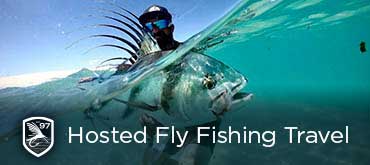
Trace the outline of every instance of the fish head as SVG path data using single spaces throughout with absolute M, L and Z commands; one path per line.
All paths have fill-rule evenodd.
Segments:
M 183 65 L 186 66 L 183 72 L 182 79 L 183 84 L 180 83 L 179 88 L 177 92 L 182 99 L 187 99 L 183 105 L 185 114 L 190 118 L 205 116 L 216 118 L 223 115 L 226 112 L 230 110 L 233 105 L 245 102 L 251 99 L 252 94 L 240 92 L 246 86 L 248 81 L 241 73 L 236 70 L 213 58 L 206 55 L 196 53 L 192 53 L 191 55 L 186 56 Z
M 226 112 L 230 110 L 233 105 L 242 103 L 251 99 L 252 94 L 243 92 L 240 91 L 245 87 L 247 83 L 247 79 L 239 73 L 230 70 L 226 72 L 221 72 L 217 74 L 209 76 L 207 73 L 202 82 L 205 89 L 208 90 L 205 97 L 208 97 L 209 101 L 207 109 L 212 112 L 216 116 L 222 116 Z M 217 77 L 222 76 L 219 78 L 214 78 L 219 80 L 208 80 L 213 77 Z M 209 85 L 209 81 L 211 81 L 214 85 Z
M 202 81 L 203 88 L 206 92 L 203 93 L 207 99 L 208 105 L 207 109 L 212 112 L 216 116 L 222 116 L 225 112 L 229 111 L 234 104 L 238 104 L 250 100 L 253 94 L 242 92 L 240 91 L 247 85 L 248 81 L 241 73 L 217 60 L 210 60 L 207 65 L 213 65 L 212 69 L 208 70 L 207 73 L 205 71 Z

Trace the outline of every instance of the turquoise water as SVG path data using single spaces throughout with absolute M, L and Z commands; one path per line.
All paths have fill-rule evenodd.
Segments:
M 258 130 L 277 130 L 277 145 L 272 148 L 265 148 L 258 144 L 217 144 L 210 164 L 369 164 L 370 146 L 370 101 L 370 59 L 368 51 L 361 54 L 359 45 L 361 41 L 369 42 L 370 1 L 326 1 L 322 0 L 302 1 L 265 1 L 256 4 L 252 1 L 244 3 L 228 17 L 204 32 L 206 38 L 213 37 L 206 42 L 202 42 L 196 47 L 201 48 L 222 42 L 212 47 L 202 50 L 206 54 L 210 55 L 243 73 L 250 81 L 244 91 L 252 92 L 255 96 L 253 101 L 246 103 L 241 109 L 235 109 L 225 116 L 221 125 L 221 129 L 225 129 L 230 125 L 236 128 L 244 126 Z M 55 133 L 59 139 L 52 150 L 47 156 L 40 159 L 34 158 L 23 150 L 20 141 L 21 137 L 17 135 L 6 138 L 0 143 L 1 153 L 0 161 L 6 164 L 51 164 L 74 164 L 78 163 L 101 164 L 138 164 L 141 160 L 145 145 L 135 144 L 67 144 L 67 126 L 82 126 L 87 129 L 95 129 L 81 111 L 71 111 L 54 117 L 58 131 Z M 303 129 L 312 130 L 343 130 L 347 124 L 350 128 L 350 144 L 288 144 L 286 140 L 286 133 L 281 131 L 283 126 L 297 126 Z M 33 90 L 42 88 L 51 91 L 75 86 L 74 82 L 89 73 L 81 72 L 66 79 L 48 83 L 34 88 L 2 90 L 2 107 L 6 107 L 4 98 L 21 91 L 25 91 L 33 95 Z M 115 117 L 120 112 L 121 104 L 113 103 L 103 109 L 100 113 L 112 117 L 108 124 L 131 130 L 141 129 L 138 120 L 140 114 L 136 113 L 125 121 Z M 19 97 L 13 97 L 5 102 L 11 104 L 18 104 Z M 101 122 L 96 122 L 97 129 L 106 129 L 106 125 Z M 58 100 L 64 104 L 71 100 Z M 20 111 L 17 117 L 23 116 Z
M 359 46 L 361 40 L 367 42 L 370 38 L 369 25 L 370 21 L 369 12 L 369 1 L 296 1 L 293 6 L 291 1 L 285 1 L 254 20 L 236 25 L 236 31 L 244 31 L 243 35 L 237 35 L 221 47 L 212 48 L 205 53 L 215 55 L 220 60 L 240 70 L 249 78 L 248 90 L 252 90 L 255 95 L 254 100 L 242 115 L 232 115 L 228 118 L 226 123 L 234 125 L 247 125 L 252 128 L 259 128 L 263 130 L 280 128 L 291 125 L 314 130 L 342 130 L 346 124 L 350 126 L 351 142 L 347 145 L 319 144 L 315 145 L 289 144 L 285 141 L 281 141 L 277 147 L 272 149 L 265 149 L 258 146 L 244 145 L 225 146 L 216 159 L 218 163 L 243 162 L 243 164 L 369 164 L 370 144 L 368 140 L 370 136 L 370 106 L 369 102 L 370 90 L 370 58 L 367 53 L 360 53 Z M 287 136 L 281 133 L 280 137 Z

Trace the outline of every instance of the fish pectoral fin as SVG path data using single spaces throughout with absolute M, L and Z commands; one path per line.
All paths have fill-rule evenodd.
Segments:
M 160 109 L 160 106 L 147 104 L 147 103 L 139 101 L 134 101 L 136 102 L 130 101 L 130 102 L 125 100 L 114 98 L 112 99 L 114 100 L 121 103 L 125 104 L 129 106 L 135 107 L 146 110 L 151 111 L 151 112 L 156 111 Z

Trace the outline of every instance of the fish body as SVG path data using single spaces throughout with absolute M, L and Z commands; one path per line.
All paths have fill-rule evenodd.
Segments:
M 164 69 L 150 76 L 133 88 L 135 89 L 134 97 L 127 101 L 135 107 L 146 110 L 147 113 L 155 118 L 160 122 L 165 125 L 190 126 L 197 125 L 217 120 L 217 118 L 230 109 L 233 104 L 241 100 L 245 101 L 251 98 L 252 94 L 246 94 L 238 98 L 234 97 L 247 83 L 247 79 L 240 73 L 234 69 L 211 57 L 194 52 L 190 52 Z M 138 61 L 137 65 L 142 65 L 149 63 L 167 52 L 159 52 L 152 56 L 148 56 L 142 62 Z M 213 83 L 210 85 L 204 83 L 210 80 Z M 157 107 L 157 109 L 149 109 L 148 106 L 153 107 Z M 146 104 L 138 107 L 137 103 Z

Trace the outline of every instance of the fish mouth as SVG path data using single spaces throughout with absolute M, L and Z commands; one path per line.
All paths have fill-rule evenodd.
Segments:
M 250 100 L 253 96 L 253 94 L 245 92 L 239 92 L 247 85 L 248 81 L 247 79 L 243 78 L 243 80 L 232 88 L 231 90 L 232 96 L 232 100 L 231 105 L 232 105 L 243 102 Z
M 232 105 L 238 104 L 244 102 L 251 100 L 253 96 L 253 94 L 245 92 L 240 92 L 236 93 L 234 96 L 233 94 L 232 101 Z
M 231 88 L 227 88 L 220 92 L 219 93 L 213 100 L 210 105 L 211 108 L 215 102 L 219 101 L 224 103 L 222 107 L 213 107 L 214 109 L 211 110 L 212 113 L 217 117 L 221 116 L 226 112 L 228 112 L 231 108 L 231 106 L 233 106 L 236 104 L 240 104 L 245 102 L 249 100 L 253 97 L 253 94 L 245 92 L 240 92 L 246 85 L 248 80 L 244 79 L 242 81 L 237 84 L 232 86 Z
M 218 110 L 212 109 L 211 112 L 217 117 L 221 116 L 226 112 L 228 112 L 231 108 L 231 106 L 239 105 L 243 103 L 252 99 L 253 95 L 254 94 L 243 92 L 239 92 L 237 93 L 231 97 L 231 103 L 230 101 L 229 106 L 223 107 L 225 108 L 219 109 Z M 219 99 L 225 97 L 227 92 L 226 91 L 218 95 L 216 99 Z

